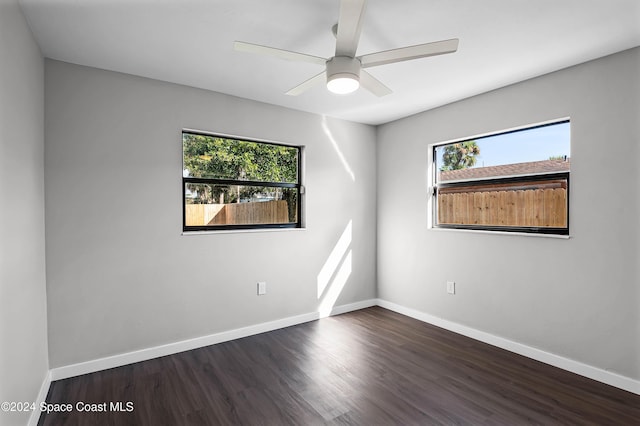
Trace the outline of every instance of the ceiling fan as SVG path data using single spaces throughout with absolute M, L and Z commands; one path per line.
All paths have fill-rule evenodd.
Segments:
M 325 65 L 325 70 L 291 89 L 285 94 L 296 96 L 324 81 L 331 92 L 339 94 L 345 94 L 350 93 L 358 89 L 360 85 L 375 95 L 380 97 L 393 93 L 390 89 L 364 69 L 392 63 L 456 52 L 458 45 L 459 39 L 451 39 L 400 48 L 359 56 L 355 56 L 361 32 L 362 18 L 365 10 L 366 0 L 341 0 L 339 18 L 338 22 L 332 29 L 336 39 L 335 57 L 325 58 L 261 45 L 239 41 L 234 42 L 235 51 L 264 54 L 287 60 Z

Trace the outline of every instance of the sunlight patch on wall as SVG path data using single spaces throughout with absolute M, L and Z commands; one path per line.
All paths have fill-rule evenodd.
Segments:
M 349 221 L 341 236 L 328 257 L 317 277 L 317 291 L 318 299 L 321 300 L 319 308 L 320 317 L 324 317 L 329 316 L 337 300 L 348 280 L 352 271 L 352 252 L 351 248 L 352 236 L 352 221 Z
M 342 259 L 349 248 L 352 240 L 352 221 L 349 221 L 339 240 L 334 247 L 317 277 L 317 289 L 318 293 L 316 297 L 320 298 L 324 293 L 333 276 L 337 270 Z
M 326 116 L 322 116 L 322 126 L 323 130 L 327 136 L 337 154 L 341 161 L 346 171 L 355 183 L 355 175 L 344 155 L 341 150 L 336 139 L 330 129 L 327 120 Z
M 319 313 L 321 318 L 329 316 L 336 302 L 352 272 L 352 251 L 349 250 L 333 280 L 319 307 Z

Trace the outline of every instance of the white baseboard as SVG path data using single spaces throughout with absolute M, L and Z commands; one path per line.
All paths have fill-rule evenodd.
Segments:
M 131 352 L 115 355 L 75 364 L 54 368 L 50 372 L 50 380 L 58 380 L 117 367 L 190 350 L 283 328 L 316 320 L 320 318 L 318 311 L 305 314 L 281 319 L 209 335 L 172 343 Z M 331 310 L 331 315 L 336 315 L 376 305 L 376 299 L 371 299 L 363 301 L 335 307 Z
M 601 369 L 529 346 L 447 320 L 413 309 L 402 306 L 379 298 L 376 305 L 413 318 L 445 329 L 492 345 L 527 357 L 577 374 L 636 394 L 640 394 L 640 381 L 629 378 L 612 372 Z
M 377 299 L 370 299 L 367 300 L 350 304 L 338 306 L 333 308 L 330 315 L 333 316 L 342 314 L 358 310 L 363 309 L 377 305 Z
M 516 342 L 409 308 L 381 299 L 372 299 L 334 307 L 330 315 L 337 315 L 377 305 L 410 317 L 489 344 L 604 383 L 640 395 L 640 381 L 629 378 Z M 51 369 L 45 378 L 36 401 L 38 405 L 45 400 L 51 381 L 58 380 L 121 366 L 211 345 L 317 320 L 321 317 L 317 311 L 305 314 L 254 325 L 182 341 L 70 365 Z M 28 424 L 36 425 L 38 420 L 34 410 Z
M 37 426 L 40 416 L 41 412 L 39 408 L 44 401 L 45 403 L 52 379 L 51 370 L 48 370 L 45 375 L 43 382 L 41 385 L 40 389 L 35 401 L 36 409 L 31 411 L 31 414 L 28 421 L 28 426 Z

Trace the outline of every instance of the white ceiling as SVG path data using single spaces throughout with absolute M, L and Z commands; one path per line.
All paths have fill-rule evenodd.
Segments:
M 330 29 L 338 20 L 339 0 L 20 0 L 21 5 L 44 56 L 58 60 L 173 82 L 310 112 L 371 124 L 383 123 L 559 69 L 640 45 L 640 0 L 368 0 L 357 55 L 450 38 L 460 38 L 458 53 L 371 68 L 367 70 L 393 90 L 393 94 L 379 98 L 362 89 L 351 95 L 333 95 L 320 85 L 297 97 L 284 95 L 287 90 L 322 71 L 322 66 L 233 51 L 233 40 L 241 40 L 326 57 L 333 56 L 336 43 Z

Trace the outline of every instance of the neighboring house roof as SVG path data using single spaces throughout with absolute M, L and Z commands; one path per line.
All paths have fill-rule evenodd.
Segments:
M 570 170 L 570 159 L 568 159 L 538 161 L 495 166 L 481 167 L 447 171 L 441 171 L 439 175 L 439 181 L 463 180 L 520 175 L 526 175 L 559 172 L 566 172 Z

